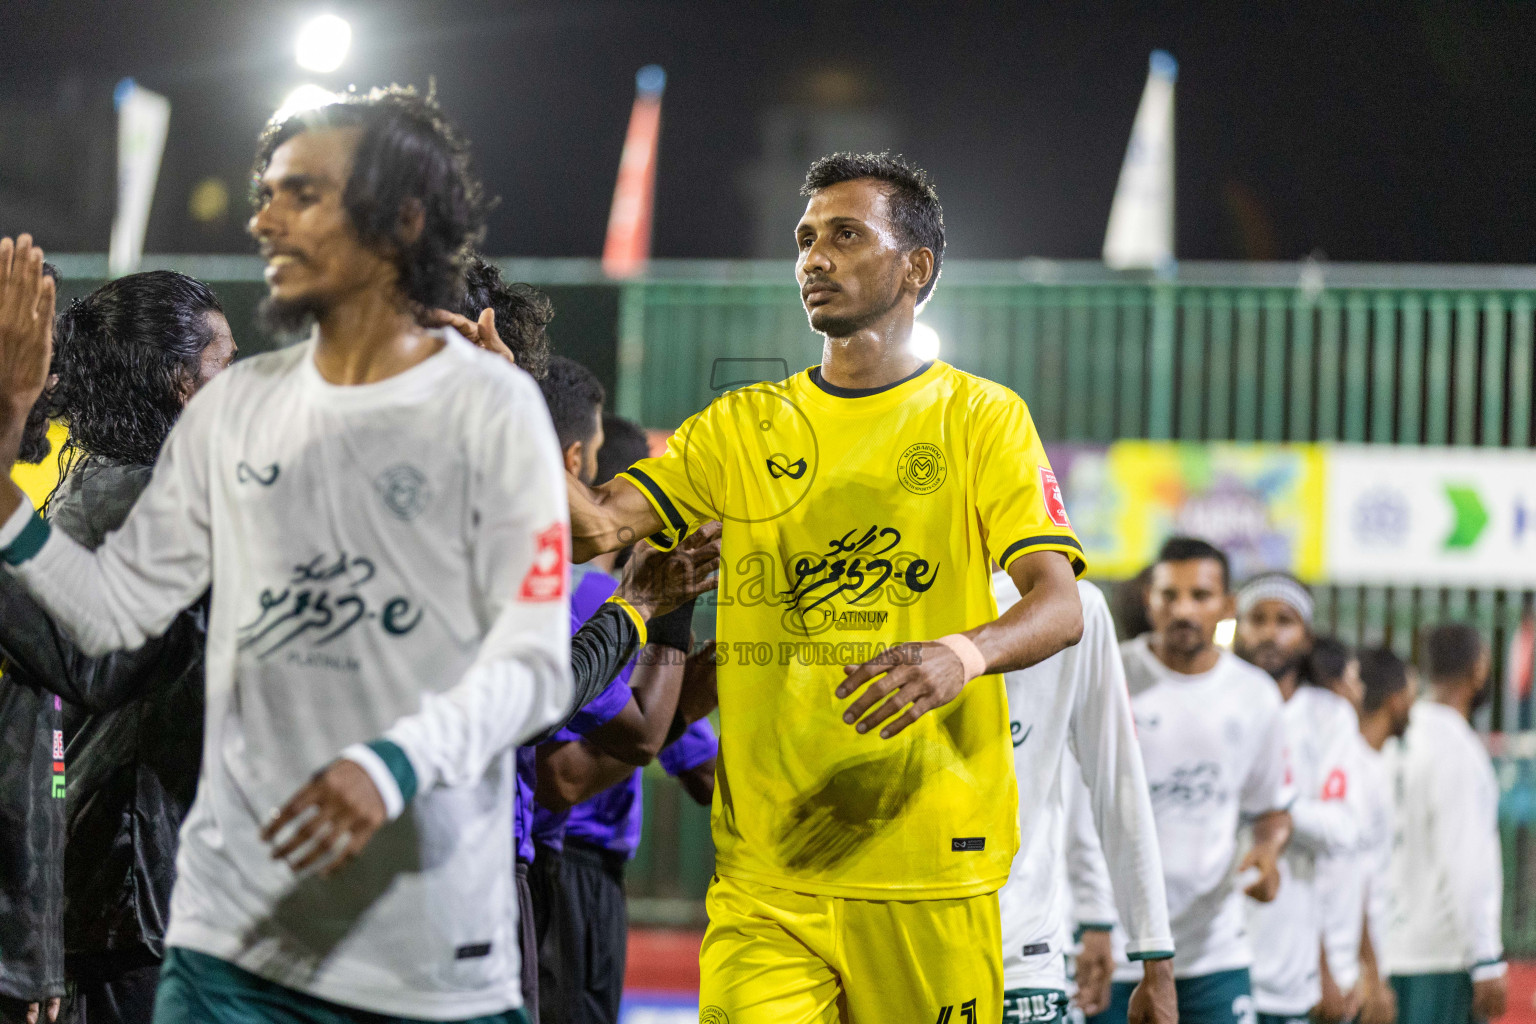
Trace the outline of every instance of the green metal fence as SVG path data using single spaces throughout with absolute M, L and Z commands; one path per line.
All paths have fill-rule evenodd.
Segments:
M 947 362 L 1011 386 L 1026 399 L 1047 441 L 1108 441 L 1118 438 L 1256 441 L 1339 441 L 1527 447 L 1536 428 L 1531 389 L 1536 365 L 1536 267 L 1186 264 L 1175 282 L 1109 273 L 1096 263 L 1027 262 L 951 264 L 921 319 L 939 332 Z M 789 263 L 732 264 L 729 278 L 709 265 L 669 266 L 667 276 L 626 286 L 620 301 L 619 410 L 653 427 L 672 427 L 713 398 L 712 373 L 719 359 L 779 360 L 790 372 L 820 360 L 820 344 L 805 322 Z M 1533 590 L 1326 586 L 1318 588 L 1321 622 L 1353 642 L 1388 643 L 1406 656 L 1421 622 L 1464 617 L 1491 631 L 1501 652 L 1510 631 L 1532 604 Z
M 1532 388 L 1536 367 L 1536 267 L 1182 264 L 1176 280 L 1112 274 L 1095 263 L 1034 261 L 949 264 L 923 320 L 940 332 L 945 360 L 1013 387 L 1029 402 L 1043 437 L 1060 442 L 1144 438 L 1186 440 L 1339 441 L 1527 447 L 1536 433 Z M 655 261 L 646 279 L 617 286 L 591 260 L 501 261 L 510 276 L 549 288 L 556 298 L 555 344 L 615 383 L 617 411 L 652 427 L 673 427 L 712 400 L 716 359 L 753 359 L 790 373 L 820 360 L 820 342 L 807 328 L 788 261 Z M 1536 599 L 1536 566 L 1530 589 L 1318 586 L 1320 625 L 1356 643 L 1386 643 L 1408 656 L 1421 623 L 1454 618 L 1473 621 L 1488 631 L 1501 664 L 1511 632 Z M 678 924 L 700 920 L 700 898 L 712 868 L 707 810 L 693 805 L 674 784 L 648 786 L 646 837 L 629 880 L 637 918 Z M 1536 901 L 1518 898 L 1536 887 L 1536 768 L 1529 751 L 1504 771 L 1515 816 L 1506 815 L 1507 935 L 1511 950 L 1536 954 Z M 266 347 L 249 320 L 262 276 L 254 257 L 170 257 L 148 261 L 201 276 L 241 310 L 234 327 L 244 352 Z M 69 295 L 91 287 L 106 274 L 104 257 L 61 257 Z

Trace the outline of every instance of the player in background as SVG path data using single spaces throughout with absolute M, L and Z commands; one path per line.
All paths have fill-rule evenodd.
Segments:
M 63 843 L 65 824 L 62 706 L 58 696 L 8 662 L 0 664 L 0 905 L 7 909 L 0 917 L 0 1024 L 56 1020 L 65 986 Z M 17 444 L 19 462 L 30 465 L 43 462 L 51 450 L 46 392 L 28 411 Z M 39 275 L 57 286 L 58 268 L 40 261 Z M 34 482 L 34 500 L 40 503 L 48 496 L 48 484 Z
M 7 565 L 89 653 L 139 646 L 211 585 L 204 774 L 183 830 L 156 1021 L 234 1022 L 269 1013 L 317 1022 L 396 1018 L 514 1020 L 520 1013 L 511 848 L 512 746 L 558 719 L 570 698 L 563 478 L 552 428 L 533 380 L 450 331 L 420 329 L 418 315 L 458 298 L 467 248 L 479 232 L 481 201 L 464 146 L 429 99 L 390 89 L 297 115 L 265 132 L 256 165 L 256 210 L 250 225 L 265 258 L 273 322 L 312 329 L 308 342 L 237 364 L 197 393 L 171 432 L 151 482 L 121 528 L 91 553 L 39 519 L 12 485 L 0 484 L 0 549 Z M 0 240 L 0 397 L 9 413 L 0 460 L 9 469 L 16 430 L 45 381 L 51 338 L 31 246 Z
M 1400 739 L 1407 728 L 1415 696 L 1412 672 L 1390 649 L 1368 649 L 1353 657 L 1339 640 L 1318 638 L 1311 661 L 1313 678 L 1351 700 L 1359 716 L 1358 760 L 1350 782 L 1358 788 L 1354 802 L 1361 808 L 1360 835 L 1352 877 L 1356 884 L 1351 899 L 1343 901 L 1354 929 L 1342 937 L 1358 946 L 1362 977 L 1358 989 L 1361 1024 L 1392 1024 L 1397 1015 L 1395 992 L 1386 977 L 1378 951 L 1382 949 L 1387 925 L 1393 838 L 1395 833 L 1393 798 L 1386 760 L 1382 752 L 1389 740 Z
M 1280 883 L 1279 861 L 1291 831 L 1282 704 L 1271 677 L 1214 644 L 1217 624 L 1234 613 L 1226 555 L 1205 541 L 1178 536 L 1166 541 L 1152 570 L 1146 601 L 1152 632 L 1123 643 L 1121 650 L 1155 816 L 1176 955 L 1174 962 L 1179 1018 L 1185 1024 L 1254 1024 L 1249 968 L 1254 958 L 1246 933 L 1244 894 L 1262 902 L 1274 899 Z M 1115 1001 L 1096 1021 L 1115 1024 L 1126 1020 L 1126 1000 L 1137 969 L 1123 955 L 1117 959 Z M 1250 823 L 1254 842 L 1246 854 L 1239 855 L 1239 833 Z
M 568 860 L 564 842 L 568 805 L 551 806 L 550 784 L 564 775 L 571 750 L 590 745 L 632 768 L 648 764 L 659 753 L 674 722 L 690 643 L 694 602 L 691 595 L 671 611 L 645 622 L 646 639 L 635 664 L 626 667 L 611 684 L 536 751 L 531 829 L 535 850 L 530 882 L 539 951 L 538 1014 L 543 1021 L 582 1021 L 587 1003 L 586 906 L 582 900 L 593 888 L 587 859 L 578 850 Z M 574 360 L 554 355 L 540 387 L 550 411 L 567 473 L 584 484 L 593 482 L 605 441 L 603 426 L 604 389 L 592 373 Z M 573 567 L 570 628 L 575 634 L 605 603 L 616 598 L 620 580 L 598 569 L 580 564 Z M 695 552 L 700 560 L 690 575 L 696 585 L 708 579 L 718 558 L 717 525 L 709 524 L 679 550 Z M 677 554 L 663 555 L 648 546 L 634 557 L 632 569 L 642 571 L 653 562 L 667 563 Z
M 627 955 L 628 920 L 624 886 L 625 867 L 638 849 L 642 826 L 644 770 L 599 748 L 593 741 L 545 744 L 538 765 L 539 806 L 555 811 L 571 811 L 565 823 L 560 883 L 568 916 L 561 924 L 561 972 L 567 981 L 564 1015 L 572 1023 L 617 1022 Z M 708 721 L 700 720 L 712 704 L 713 685 L 700 686 L 688 676 L 698 672 L 713 672 L 712 652 L 690 656 L 679 696 L 678 721 L 667 734 L 680 733 L 660 751 L 658 759 L 665 771 L 678 778 L 693 800 L 708 807 L 712 799 L 717 741 Z M 605 414 L 602 421 L 604 443 L 598 453 L 596 482 L 605 482 L 649 454 L 645 431 L 629 421 Z M 628 551 L 601 555 L 585 565 L 615 578 L 619 574 L 618 556 Z M 690 705 L 689 695 L 702 688 L 703 706 Z
M 1353 854 L 1358 840 L 1358 810 L 1349 801 L 1359 721 L 1349 703 L 1324 687 L 1307 685 L 1305 670 L 1312 643 L 1313 600 L 1301 582 L 1283 573 L 1266 573 L 1247 582 L 1236 594 L 1237 623 L 1233 651 L 1271 676 L 1282 700 L 1294 802 L 1291 806 L 1292 837 L 1280 862 L 1280 888 L 1274 900 L 1247 905 L 1255 957 L 1251 972 L 1254 1002 L 1261 1024 L 1305 1024 L 1322 1001 L 1321 963 L 1325 950 L 1326 907 L 1340 905 L 1338 886 L 1348 886 Z M 1359 973 L 1357 945 L 1332 949 L 1327 969 L 1340 992 L 1353 992 Z M 1328 1024 L 1353 1016 L 1354 1006 L 1331 1006 L 1321 1019 Z
M 1391 866 L 1391 908 L 1382 955 L 1397 997 L 1399 1024 L 1423 1024 L 1493 1019 L 1505 1012 L 1506 972 L 1501 940 L 1502 863 L 1497 821 L 1499 789 L 1487 751 L 1468 719 L 1487 696 L 1491 657 L 1481 634 L 1469 624 L 1448 624 L 1429 629 L 1423 640 L 1423 664 L 1428 680 L 1428 695 L 1413 706 L 1407 731 L 1387 755 L 1395 802 L 1396 833 Z
M 913 316 L 937 282 L 944 246 L 942 208 L 924 173 L 891 156 L 838 154 L 815 162 L 806 180 L 806 211 L 794 230 L 797 278 L 812 329 L 824 335 L 823 362 L 784 381 L 727 392 L 677 430 L 666 451 L 593 491 L 572 484 L 574 544 L 581 559 L 656 532 L 663 544 L 710 518 L 723 521 L 718 683 L 722 742 L 712 820 L 717 874 L 708 897 L 709 924 L 701 955 L 701 1020 L 737 1024 L 909 1018 L 998 1021 L 1003 987 L 998 899 L 1019 841 L 1002 672 L 1027 667 L 1078 641 L 1083 621 L 1073 578 L 1085 563 L 1024 401 L 1006 388 L 911 353 Z M 1023 598 L 999 617 L 990 584 L 993 559 L 1013 578 Z
M 1087 582 L 1078 582 L 1085 630 L 1081 642 L 1031 667 L 1005 674 L 1019 795 L 1020 849 L 1000 896 L 1005 988 L 1003 1021 L 1013 1024 L 1064 1021 L 1068 1006 L 1066 955 L 1070 951 L 1072 907 L 1083 903 L 1068 890 L 1068 857 L 1080 856 L 1069 830 L 1067 797 L 1078 789 L 1087 813 L 1081 815 L 1103 840 L 1092 847 L 1115 880 L 1114 898 L 1127 929 L 1129 958 L 1140 963 L 1143 979 L 1127 997 L 1130 1020 L 1139 1024 L 1173 1024 L 1177 1019 L 1173 956 L 1157 837 L 1113 623 L 1102 592 Z M 1019 594 L 1007 573 L 995 572 L 992 583 L 1001 612 L 1017 602 Z
M 0 651 L 6 659 L 6 685 L 29 679 L 64 701 L 64 764 L 56 778 L 67 816 L 52 840 L 65 842 L 63 926 L 72 1024 L 148 1021 L 153 1011 L 180 826 L 192 802 L 203 748 L 203 661 L 207 606 L 203 598 L 179 615 L 163 635 L 133 651 L 90 658 L 83 655 L 16 579 L 0 576 Z M 90 549 L 120 525 L 148 482 L 167 435 L 188 399 L 233 361 L 237 348 L 218 300 L 204 284 L 168 270 L 120 277 L 70 304 L 58 318 L 50 384 L 39 405 L 70 428 L 60 456 L 67 471 L 46 506 L 50 523 Z

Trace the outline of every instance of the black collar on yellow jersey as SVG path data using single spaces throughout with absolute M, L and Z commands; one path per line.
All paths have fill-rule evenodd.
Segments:
M 917 370 L 905 377 L 885 385 L 869 388 L 847 388 L 833 385 L 825 381 L 822 375 L 820 365 L 811 367 L 807 372 L 811 381 L 824 392 L 835 397 L 844 398 L 858 398 L 876 395 L 895 388 L 914 380 L 929 370 L 934 364 L 932 360 L 922 363 Z

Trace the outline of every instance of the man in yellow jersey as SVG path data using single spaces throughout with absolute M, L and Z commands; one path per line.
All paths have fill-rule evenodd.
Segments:
M 721 744 L 713 818 L 717 873 L 708 896 L 709 925 L 701 955 L 701 1020 L 710 1024 L 794 1024 L 825 1021 L 993 1024 L 1001 1019 L 1002 968 L 998 897 L 1017 847 L 1016 792 L 1002 672 L 1031 665 L 1078 641 L 1083 626 L 1074 577 L 1085 565 L 1024 401 L 1005 387 L 912 355 L 909 345 L 915 311 L 933 291 L 944 249 L 942 210 L 925 173 L 887 155 L 833 155 L 813 164 L 803 191 L 810 200 L 797 228 L 797 274 L 811 326 L 825 337 L 823 363 L 781 382 L 726 393 L 679 428 L 662 457 L 644 460 L 598 490 L 572 484 L 573 537 L 578 560 L 644 535 L 667 547 L 700 521 L 724 522 L 719 620 Z M 994 559 L 1008 571 L 1024 598 L 999 619 L 989 580 Z

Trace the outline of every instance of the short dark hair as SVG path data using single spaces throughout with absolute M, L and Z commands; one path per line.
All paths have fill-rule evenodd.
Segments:
M 30 464 L 39 464 L 51 453 L 51 443 L 48 437 L 50 424 L 48 406 L 50 391 L 45 387 L 26 418 L 17 457 L 19 462 Z M 60 281 L 60 273 L 55 265 L 45 262 L 42 268 L 43 275 L 53 279 L 57 285 Z
M 881 183 L 890 203 L 893 221 L 901 233 L 901 241 L 909 250 L 925 247 L 933 251 L 934 263 L 932 276 L 916 298 L 920 307 L 931 294 L 939 278 L 946 244 L 942 208 L 936 191 L 926 171 L 908 163 L 903 157 L 886 152 L 860 153 L 837 152 L 814 161 L 809 169 L 800 193 L 808 197 L 830 186 L 851 180 L 872 179 Z
M 494 309 L 496 332 L 512 351 L 517 365 L 539 381 L 547 375 L 550 356 L 546 328 L 554 316 L 553 306 L 548 296 L 527 284 L 505 282 L 499 269 L 478 253 L 471 253 L 465 274 L 465 294 L 453 311 L 476 321 L 486 308 Z
M 1424 636 L 1424 658 L 1426 672 L 1432 680 L 1454 679 L 1471 673 L 1486 648 L 1481 632 L 1471 624 L 1452 623 L 1434 626 Z
M 1219 564 L 1224 590 L 1230 590 L 1230 565 L 1227 555 L 1219 548 L 1204 540 L 1188 536 L 1177 535 L 1167 539 L 1160 549 L 1155 564 L 1201 560 L 1213 560 Z
M 282 121 L 270 123 L 260 137 L 253 175 L 253 203 L 258 201 L 260 182 L 278 146 L 305 132 L 350 128 L 362 129 L 342 199 L 352 225 L 364 243 L 391 250 L 400 273 L 400 287 L 407 299 L 423 308 L 454 308 L 463 292 L 463 276 L 471 248 L 482 235 L 486 205 L 481 184 L 469 169 L 469 144 L 448 121 L 432 96 L 422 96 L 409 87 L 392 86 L 362 94 L 349 94 L 334 103 L 295 114 Z M 412 201 L 420 202 L 425 217 L 420 237 L 407 245 L 397 237 L 402 210 Z
M 158 270 L 121 277 L 70 303 L 56 320 L 52 371 L 59 377 L 48 399 L 49 417 L 68 421 L 69 434 L 63 453 L 67 460 L 73 453 L 135 465 L 152 465 L 182 410 L 191 386 L 199 379 L 202 354 L 215 336 L 207 315 L 224 312 L 218 299 L 205 283 L 174 271 Z
M 577 442 L 590 442 L 596 433 L 597 411 L 606 399 L 605 390 L 594 374 L 580 363 L 565 357 L 554 355 L 549 358 L 548 373 L 539 383 L 556 430 L 559 443 L 562 450 Z
M 1311 652 L 1308 656 L 1303 677 L 1306 682 L 1322 687 L 1330 687 L 1343 677 L 1351 655 L 1350 647 L 1336 636 L 1324 635 L 1314 638 Z
M 1359 671 L 1364 695 L 1362 705 L 1364 712 L 1371 713 L 1381 708 L 1387 700 L 1407 687 L 1408 679 L 1406 663 L 1390 650 L 1385 648 L 1371 648 L 1358 653 Z
M 604 442 L 598 454 L 595 484 L 601 484 L 613 479 L 616 475 L 649 455 L 649 441 L 643 428 L 629 420 L 615 415 L 605 414 L 602 419 L 604 436 Z

